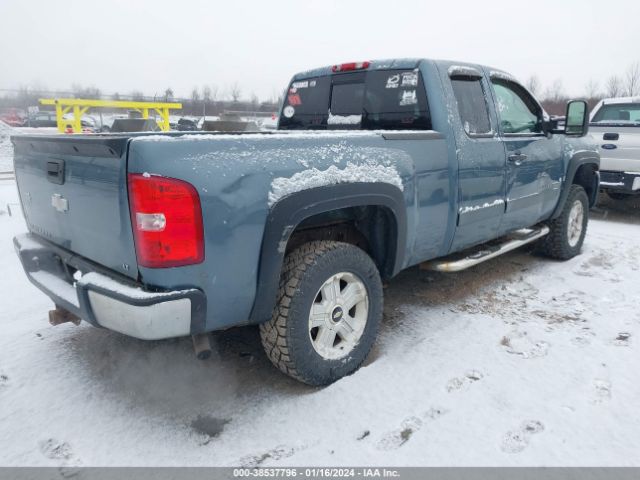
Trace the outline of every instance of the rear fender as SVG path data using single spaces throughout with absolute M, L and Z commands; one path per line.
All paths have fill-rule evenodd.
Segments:
M 267 219 L 261 249 L 256 296 L 250 317 L 250 323 L 260 323 L 269 319 L 275 305 L 279 284 L 280 274 L 288 242 L 296 227 L 307 218 L 334 210 L 345 208 L 363 206 L 385 206 L 394 216 L 396 230 L 392 236 L 393 243 L 391 252 L 393 259 L 387 276 L 393 276 L 401 270 L 405 255 L 407 231 L 406 206 L 402 192 L 395 186 L 383 183 L 351 183 L 310 189 L 287 196 L 274 205 L 271 209 Z

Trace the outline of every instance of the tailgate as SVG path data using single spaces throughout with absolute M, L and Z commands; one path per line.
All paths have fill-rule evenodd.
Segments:
M 126 163 L 128 136 L 119 136 L 13 136 L 16 179 L 26 221 L 30 231 L 72 252 L 135 279 L 138 273 L 128 202 L 126 175 Z
M 593 126 L 589 128 L 591 134 L 598 144 L 601 157 L 601 162 L 600 169 L 604 171 L 640 172 L 640 126 L 609 126 L 605 127 Z

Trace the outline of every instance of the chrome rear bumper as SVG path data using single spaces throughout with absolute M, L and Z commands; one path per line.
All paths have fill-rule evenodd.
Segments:
M 29 280 L 52 299 L 55 304 L 71 312 L 89 323 L 141 339 L 150 340 L 184 336 L 202 332 L 206 310 L 206 300 L 203 292 L 197 289 L 187 289 L 157 292 L 144 289 L 142 285 L 86 267 L 91 263 L 80 260 L 72 254 L 33 234 L 22 234 L 14 238 L 14 246 Z M 67 262 L 72 258 L 76 260 Z

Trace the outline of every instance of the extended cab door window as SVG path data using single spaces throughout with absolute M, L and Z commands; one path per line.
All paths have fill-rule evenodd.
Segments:
M 482 86 L 481 78 L 473 77 L 456 77 L 451 79 L 452 84 L 462 124 L 467 134 L 472 135 L 489 134 L 492 130 L 485 93 Z
M 529 134 L 542 133 L 542 113 L 537 103 L 528 93 L 527 91 L 516 83 L 494 78 L 492 83 L 496 97 L 496 106 L 502 132 L 506 134 Z
M 432 128 L 425 88 L 421 74 L 416 70 L 380 70 L 368 72 L 366 82 L 366 90 L 363 113 L 362 129 L 387 129 L 392 130 L 409 129 L 420 130 Z

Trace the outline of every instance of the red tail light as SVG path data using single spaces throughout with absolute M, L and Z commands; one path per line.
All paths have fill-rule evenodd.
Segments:
M 152 268 L 174 267 L 200 263 L 204 260 L 204 239 L 201 207 L 198 193 L 191 184 L 177 179 L 145 174 L 128 174 L 129 202 L 137 257 L 139 265 Z
M 366 69 L 370 66 L 370 61 L 365 61 L 363 62 L 358 62 L 344 63 L 339 65 L 335 65 L 331 68 L 333 72 L 340 72 L 357 70 Z

